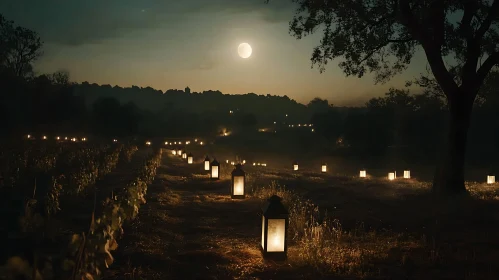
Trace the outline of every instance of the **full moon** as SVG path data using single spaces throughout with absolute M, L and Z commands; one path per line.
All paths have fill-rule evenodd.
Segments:
M 241 58 L 247 58 L 251 56 L 252 52 L 252 50 L 251 46 L 247 43 L 241 43 L 238 47 L 238 53 Z

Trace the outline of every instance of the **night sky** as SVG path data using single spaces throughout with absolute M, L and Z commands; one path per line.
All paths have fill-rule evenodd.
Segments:
M 143 87 L 149 86 L 163 90 L 190 87 L 192 91 L 219 90 L 225 93 L 248 93 L 285 95 L 305 104 L 315 96 L 325 98 L 336 105 L 352 105 L 363 104 L 368 98 L 381 95 L 391 86 L 403 88 L 405 81 L 425 70 L 425 57 L 417 55 L 418 65 L 414 65 L 405 73 L 395 78 L 387 84 L 375 86 L 371 76 L 346 78 L 335 62 L 330 63 L 325 73 L 321 74 L 317 68 L 311 69 L 310 59 L 313 47 L 319 43 L 321 33 L 298 40 L 288 34 L 288 23 L 293 17 L 295 6 L 290 0 L 272 0 L 270 4 L 264 4 L 264 0 L 64 0 L 1 0 L 0 13 L 17 24 L 37 31 L 45 42 L 44 55 L 36 64 L 37 73 L 48 73 L 63 69 L 69 71 L 73 81 L 117 85 L 124 87 L 135 85 Z M 237 56 L 237 46 L 243 42 L 249 43 L 253 49 L 253 55 L 246 60 Z

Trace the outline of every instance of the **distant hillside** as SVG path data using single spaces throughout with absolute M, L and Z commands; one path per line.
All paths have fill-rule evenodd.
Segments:
M 117 86 L 91 84 L 87 82 L 75 85 L 75 93 L 80 96 L 84 97 L 87 106 L 91 106 L 96 99 L 107 97 L 117 98 L 122 104 L 130 102 L 134 103 L 141 109 L 155 112 L 170 111 L 181 111 L 185 113 L 207 113 L 211 112 L 216 113 L 233 111 L 234 114 L 241 113 L 251 113 L 256 114 L 259 120 L 264 120 L 293 123 L 302 122 L 310 119 L 313 113 L 305 106 L 286 96 L 264 95 L 258 95 L 251 93 L 242 95 L 238 94 L 223 94 L 219 91 L 190 92 L 189 88 L 182 90 L 171 89 L 164 92 L 160 90 L 156 90 L 150 87 L 142 88 L 135 86 L 128 88 L 124 88 Z

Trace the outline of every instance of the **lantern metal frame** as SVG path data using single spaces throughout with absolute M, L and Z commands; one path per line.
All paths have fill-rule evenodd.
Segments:
M 210 179 L 213 180 L 219 180 L 220 178 L 220 163 L 215 159 L 211 162 L 210 167 Z M 213 177 L 213 167 L 216 166 L 218 167 L 217 177 Z
M 261 248 L 262 254 L 265 259 L 270 259 L 276 261 L 283 261 L 287 259 L 287 243 L 289 223 L 289 213 L 285 206 L 284 206 L 281 201 L 282 200 L 278 195 L 274 195 L 268 199 L 266 205 L 262 209 L 262 241 Z M 284 246 L 283 251 L 279 252 L 268 252 L 268 234 L 269 226 L 268 228 L 269 221 L 275 219 L 285 219 L 284 232 Z
M 231 190 L 230 188 L 231 198 L 234 199 L 244 199 L 245 197 L 246 191 L 245 193 L 246 183 L 246 175 L 243 169 L 241 164 L 236 164 L 234 169 L 231 174 Z M 243 178 L 243 194 L 241 195 L 235 195 L 234 193 L 235 189 L 234 180 L 235 177 L 240 177 L 242 176 Z

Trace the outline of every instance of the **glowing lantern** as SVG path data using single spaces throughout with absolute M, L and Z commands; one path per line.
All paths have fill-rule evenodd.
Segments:
M 165 145 L 168 145 L 168 142 L 165 142 Z
M 28 134 L 27 137 L 27 139 L 30 139 L 31 137 L 32 136 Z
M 410 179 L 411 178 L 410 174 L 410 170 L 404 170 L 404 173 L 403 178 L 406 179 Z
M 68 140 L 68 137 L 64 137 L 64 140 Z
M 196 142 L 199 140 L 195 139 L 195 143 Z
M 174 144 L 177 144 L 177 142 L 174 142 Z
M 193 162 L 193 156 L 190 152 L 187 157 L 187 160 L 188 164 L 192 164 Z
M 388 173 L 388 180 L 392 180 L 396 179 L 396 172 L 392 172 Z
M 231 198 L 234 199 L 244 198 L 245 196 L 245 172 L 241 169 L 241 164 L 237 164 L 232 172 Z
M 200 145 L 203 145 L 203 142 L 201 140 Z
M 298 170 L 298 164 L 295 160 L 295 162 L 293 162 L 293 170 L 296 171 Z
M 269 198 L 267 203 L 263 209 L 262 220 L 262 236 L 261 242 L 263 257 L 267 259 L 281 260 L 285 260 L 287 256 L 287 243 L 288 217 L 288 211 L 281 202 L 281 198 L 275 195 Z
M 113 139 L 113 142 L 118 142 L 118 140 L 117 139 Z
M 174 149 L 173 151 L 172 149 L 172 154 L 175 155 L 176 155 L 177 151 Z
M 244 159 L 242 162 L 243 166 L 246 162 Z
M 487 178 L 487 184 L 494 184 L 495 182 L 495 176 L 491 175 L 488 175 Z
M 263 163 L 260 165 L 266 167 L 266 163 Z
M 60 137 L 58 136 L 57 135 L 56 140 L 60 140 Z
M 210 166 L 211 171 L 210 174 L 210 178 L 213 180 L 218 180 L 219 178 L 220 169 L 220 165 L 218 161 L 215 159 L 214 159 Z
M 47 139 L 47 136 L 43 136 L 42 139 L 45 140 Z
M 180 144 L 182 144 L 181 140 L 179 143 Z
M 152 144 L 150 143 L 152 142 L 148 141 L 147 140 L 146 145 L 150 146 Z
M 180 148 L 178 148 L 177 153 L 178 156 L 182 156 L 182 149 Z
M 187 153 L 184 151 L 182 154 L 182 159 L 187 159 Z
M 86 141 L 87 139 L 86 138 L 82 138 L 82 141 Z
M 366 178 L 366 170 L 364 169 L 365 170 L 360 170 L 360 172 L 359 177 L 362 178 Z
M 253 166 L 256 166 L 256 163 L 253 163 Z
M 227 165 L 229 162 L 228 158 L 226 161 Z
M 205 171 L 209 171 L 210 169 L 210 160 L 208 156 L 206 156 L 204 163 L 204 169 Z
M 231 165 L 235 165 L 235 162 L 233 161 L 232 160 Z
M 323 173 L 327 172 L 327 167 L 326 163 L 323 163 L 321 167 L 321 172 Z

